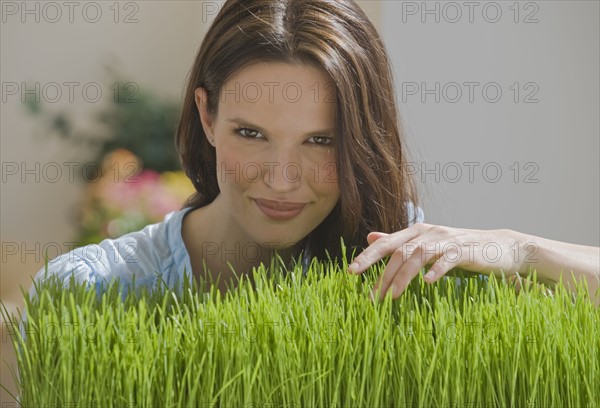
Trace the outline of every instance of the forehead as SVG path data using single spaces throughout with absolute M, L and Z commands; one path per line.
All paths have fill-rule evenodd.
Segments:
M 262 117 L 267 116 L 271 121 L 297 119 L 309 120 L 313 123 L 317 121 L 325 124 L 332 122 L 336 107 L 335 84 L 326 72 L 313 66 L 279 62 L 260 62 L 242 68 L 234 73 L 223 85 L 219 102 L 219 109 L 226 117 L 245 113 L 250 115 Z
M 290 80 L 301 83 L 305 82 L 309 84 L 318 81 L 328 82 L 332 80 L 325 71 L 312 65 L 282 62 L 256 62 L 242 68 L 234 72 L 227 81 L 230 82 L 238 81 L 247 83 L 259 80 L 266 82 L 288 81 Z

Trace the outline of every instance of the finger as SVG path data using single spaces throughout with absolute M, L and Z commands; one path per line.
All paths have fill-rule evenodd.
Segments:
M 398 298 L 408 286 L 414 277 L 418 275 L 421 270 L 425 265 L 436 262 L 436 260 L 442 255 L 429 248 L 425 251 L 423 246 L 420 246 L 406 261 L 400 269 L 395 275 L 392 284 L 391 282 L 392 291 L 391 291 L 393 299 Z
M 461 262 L 461 258 L 457 251 L 448 251 L 441 256 L 429 269 L 424 278 L 425 282 L 432 284 L 438 280 L 443 276 L 450 270 L 458 266 Z
M 402 248 L 398 248 L 393 254 L 386 266 L 384 271 L 372 290 L 372 296 L 379 299 L 383 299 L 386 295 L 388 290 L 392 284 L 396 275 L 400 270 L 409 257 L 402 250 Z M 377 296 L 378 292 L 380 296 Z
M 378 239 L 385 236 L 386 236 L 390 235 L 385 233 L 379 232 L 372 232 L 368 234 L 367 239 L 368 244 L 370 245 Z
M 383 236 L 376 240 L 366 248 L 359 255 L 355 257 L 348 269 L 350 273 L 361 273 L 386 256 L 391 254 L 404 243 L 413 239 L 417 236 L 417 232 L 415 230 L 407 229 L 396 233 Z M 418 245 L 413 243 L 415 247 Z

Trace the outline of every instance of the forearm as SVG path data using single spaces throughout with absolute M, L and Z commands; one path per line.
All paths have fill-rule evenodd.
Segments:
M 585 279 L 590 295 L 596 304 L 600 306 L 600 293 L 596 293 L 600 286 L 600 248 L 561 242 L 516 232 L 519 241 L 527 250 L 527 254 L 524 258 L 519 271 L 521 275 L 526 274 L 530 267 L 536 270 L 540 278 L 555 282 L 559 282 L 562 273 L 563 285 L 572 292 L 576 290 L 576 282 Z M 531 244 L 526 247 L 527 243 Z

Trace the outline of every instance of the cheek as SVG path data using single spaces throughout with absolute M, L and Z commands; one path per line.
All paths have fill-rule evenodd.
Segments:
M 324 184 L 328 190 L 332 201 L 330 203 L 333 208 L 340 198 L 341 194 L 339 186 L 339 181 L 338 174 L 335 162 L 336 161 L 332 161 L 328 168 L 329 172 L 324 180 Z
M 339 189 L 337 168 L 334 160 L 322 160 L 317 166 L 316 164 L 311 167 L 309 174 L 310 181 L 314 189 L 324 195 L 332 196 L 332 198 L 339 198 L 340 193 Z
M 240 187 L 248 182 L 248 178 L 252 176 L 255 172 L 255 166 L 248 162 L 247 156 L 240 149 L 233 146 L 222 145 L 224 146 L 218 146 L 216 159 L 217 169 L 216 169 L 218 185 L 220 186 L 221 191 L 228 188 L 236 188 Z
M 265 173 L 274 170 L 281 170 L 281 166 L 276 166 L 272 169 L 265 164 L 270 162 L 269 157 L 264 155 L 264 147 L 262 142 L 248 143 L 239 142 L 232 138 L 229 138 L 233 140 L 224 140 L 221 144 L 217 146 L 217 173 L 222 172 L 222 180 L 226 180 L 230 183 L 234 182 L 240 184 L 255 184 L 261 180 Z

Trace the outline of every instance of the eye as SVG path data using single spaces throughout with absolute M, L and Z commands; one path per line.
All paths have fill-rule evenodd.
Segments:
M 234 131 L 234 132 L 244 138 L 251 139 L 258 139 L 260 138 L 256 136 L 261 134 L 257 131 L 249 128 L 239 127 Z
M 333 142 L 333 138 L 325 136 L 314 136 L 309 139 L 312 140 L 314 144 L 322 146 L 330 146 Z

